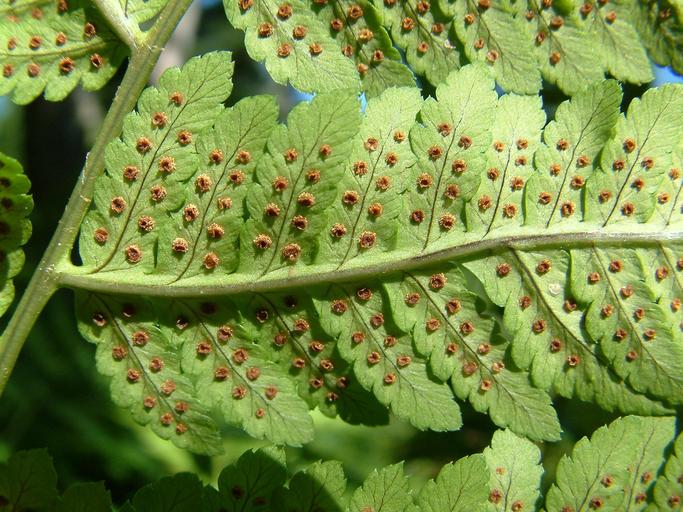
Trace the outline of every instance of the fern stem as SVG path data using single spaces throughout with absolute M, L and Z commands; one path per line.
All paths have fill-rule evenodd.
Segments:
M 387 259 L 350 267 L 322 266 L 317 272 L 305 267 L 299 273 L 289 272 L 284 276 L 280 274 L 275 277 L 256 278 L 253 274 L 232 274 L 210 282 L 203 280 L 190 281 L 186 284 L 176 281 L 168 283 L 168 276 L 162 276 L 163 280 L 155 279 L 153 273 L 140 280 L 138 273 L 114 272 L 95 274 L 85 274 L 83 269 L 73 266 L 56 268 L 60 275 L 59 284 L 67 287 L 105 293 L 183 298 L 236 295 L 242 293 L 266 293 L 298 288 L 357 281 L 363 279 L 375 279 L 391 274 L 428 267 L 447 262 L 461 261 L 482 253 L 513 248 L 529 250 L 552 248 L 574 248 L 596 246 L 627 246 L 634 242 L 642 246 L 657 245 L 663 242 L 679 242 L 683 237 L 683 231 L 613 232 L 594 230 L 593 231 L 548 233 L 511 236 L 504 235 L 469 241 L 434 251 L 411 255 L 401 259 Z
M 104 154 L 106 145 L 120 133 L 125 115 L 135 107 L 138 98 L 147 83 L 166 42 L 170 39 L 177 24 L 193 0 L 170 0 L 161 12 L 151 29 L 146 33 L 144 43 L 133 48 L 130 62 L 91 151 L 88 155 L 82 172 L 73 191 L 63 215 L 47 248 L 0 340 L 0 397 L 3 392 L 24 343 L 44 306 L 59 287 L 60 274 L 54 270 L 59 264 L 70 260 L 70 253 L 82 221 L 91 203 L 97 178 L 104 171 Z

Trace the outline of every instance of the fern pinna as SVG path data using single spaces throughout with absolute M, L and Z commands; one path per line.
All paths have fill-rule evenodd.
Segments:
M 482 62 L 491 70 L 502 89 L 523 94 L 537 93 L 543 81 L 556 85 L 567 94 L 572 94 L 609 74 L 620 80 L 635 83 L 647 83 L 653 79 L 649 56 L 659 65 L 670 65 L 681 72 L 680 6 L 675 2 L 587 0 L 583 2 L 542 0 L 512 2 L 505 0 L 440 0 L 436 1 L 374 0 L 290 0 L 280 3 L 270 0 L 224 0 L 225 10 L 232 25 L 245 31 L 247 51 L 254 60 L 263 61 L 272 77 L 279 83 L 291 82 L 298 89 L 315 92 L 341 86 L 357 87 L 359 81 L 366 94 L 376 96 L 389 86 L 410 85 L 413 81 L 407 66 L 436 86 L 464 62 Z M 404 60 L 395 47 L 405 52 Z
M 368 96 L 376 96 L 390 86 L 415 86 L 414 72 L 436 86 L 445 80 L 450 72 L 468 62 L 484 62 L 504 90 L 522 94 L 537 94 L 544 81 L 572 95 L 607 74 L 625 82 L 644 84 L 653 80 L 651 61 L 681 71 L 681 11 L 676 1 L 587 0 L 582 3 L 571 0 L 533 0 L 514 2 L 506 0 L 373 0 L 285 0 L 224 0 L 225 13 L 233 27 L 244 31 L 247 51 L 254 60 L 263 62 L 273 79 L 309 93 L 346 88 L 362 89 Z M 5 41 L 0 47 L 3 69 L 0 79 L 0 94 L 10 94 L 17 103 L 29 103 L 44 91 L 49 100 L 61 100 L 80 83 L 88 90 L 100 89 L 112 76 L 130 51 L 144 45 L 143 26 L 158 15 L 167 3 L 162 0 L 95 0 L 93 4 L 79 0 L 7 0 L 0 8 L 0 35 Z
M 354 92 L 323 93 L 293 109 L 285 124 L 277 124 L 277 108 L 271 97 L 253 97 L 223 108 L 230 89 L 230 55 L 213 52 L 166 73 L 157 88 L 147 89 L 107 151 L 106 172 L 99 180 L 94 204 L 85 220 L 79 244 L 84 266 L 64 279 L 78 291 L 81 331 L 98 345 L 98 368 L 112 377 L 113 397 L 158 433 L 194 450 L 213 452 L 217 436 L 210 409 L 256 436 L 291 445 L 309 441 L 313 432 L 307 409 L 316 407 L 355 423 L 375 424 L 386 421 L 385 407 L 422 429 L 453 430 L 462 426 L 456 397 L 489 414 L 496 424 L 536 440 L 558 440 L 560 430 L 550 395 L 573 396 L 625 414 L 667 415 L 681 396 L 680 259 L 677 227 L 681 210 L 679 161 L 683 96 L 679 85 L 650 90 L 620 115 L 621 91 L 613 80 L 596 84 L 560 106 L 554 120 L 547 125 L 539 98 L 496 94 L 492 75 L 480 64 L 454 71 L 427 101 L 411 88 L 392 88 L 370 100 L 363 114 Z
M 352 493 L 342 465 L 337 461 L 318 461 L 298 472 L 291 472 L 283 449 L 274 446 L 245 451 L 235 463 L 221 470 L 215 485 L 203 485 L 195 475 L 183 473 L 161 479 L 138 490 L 120 510 L 127 512 L 174 511 L 185 512 L 204 511 L 211 512 L 247 510 L 304 512 L 308 510 L 359 512 L 386 510 L 393 512 L 435 512 L 510 511 L 539 510 L 542 502 L 548 511 L 585 510 L 670 510 L 679 507 L 683 485 L 680 480 L 682 435 L 675 438 L 674 419 L 628 416 L 617 420 L 578 441 L 571 454 L 563 456 L 558 465 L 554 481 L 543 498 L 541 490 L 544 469 L 540 462 L 541 450 L 531 442 L 507 430 L 496 431 L 483 453 L 467 456 L 446 465 L 417 492 L 404 471 L 403 463 L 394 464 L 372 472 Z M 82 510 L 109 512 L 112 508 L 112 497 L 101 482 L 71 485 L 60 497 L 57 488 L 57 477 L 51 459 L 44 449 L 15 453 L 6 464 L 0 465 L 0 495 L 14 508 L 53 506 L 59 512 Z M 668 445 L 673 442 L 676 449 L 663 464 Z
M 88 90 L 102 89 L 129 56 L 128 67 L 58 229 L 0 341 L 0 394 L 33 323 L 58 286 L 76 290 L 79 331 L 97 346 L 97 368 L 110 379 L 112 399 L 156 434 L 194 452 L 213 455 L 223 451 L 222 426 L 228 424 L 279 445 L 303 445 L 313 439 L 312 409 L 353 424 L 385 425 L 392 414 L 423 430 L 452 431 L 462 427 L 460 403 L 488 415 L 499 430 L 486 450 L 451 464 L 416 494 L 397 464 L 375 473 L 351 496 L 340 463 L 320 463 L 289 476 L 279 447 L 250 453 L 222 474 L 216 490 L 187 475 L 142 489 L 122 510 L 153 510 L 175 484 L 190 510 L 302 509 L 351 510 L 532 510 L 541 506 L 540 442 L 561 440 L 562 430 L 552 401 L 558 397 L 579 399 L 622 417 L 577 443 L 571 457 L 563 456 L 544 500 L 547 510 L 667 510 L 681 507 L 681 440 L 675 441 L 675 417 L 683 400 L 683 258 L 682 227 L 683 86 L 663 85 L 625 103 L 620 82 L 645 85 L 653 80 L 652 62 L 682 72 L 680 1 L 426 0 L 224 0 L 229 24 L 245 33 L 245 49 L 276 81 L 316 95 L 294 107 L 283 122 L 275 98 L 261 95 L 231 102 L 233 64 L 230 52 L 210 52 L 164 72 L 156 85 L 142 90 L 190 0 L 7 0 L 0 5 L 0 93 L 23 105 L 39 97 L 61 101 L 79 85 Z M 9 308 L 31 226 L 29 184 L 17 162 L 0 154 L 0 314 Z M 0 507 L 74 510 L 77 491 L 60 496 L 46 453 L 18 454 L 0 467 Z M 571 96 L 555 109 L 538 93 L 549 91 Z M 102 485 L 88 490 L 107 511 L 112 503 Z M 273 481 L 251 494 L 263 471 Z

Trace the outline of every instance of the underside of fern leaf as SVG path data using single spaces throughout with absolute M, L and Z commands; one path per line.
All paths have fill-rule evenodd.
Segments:
M 274 80 L 308 92 L 326 91 L 340 87 L 360 87 L 371 97 L 390 87 L 410 85 L 413 81 L 411 70 L 436 85 L 444 81 L 450 72 L 467 62 L 481 62 L 490 68 L 499 86 L 510 92 L 532 94 L 540 91 L 542 80 L 556 85 L 567 94 L 573 94 L 609 74 L 619 80 L 640 84 L 649 82 L 654 78 L 648 55 L 658 64 L 671 66 L 680 73 L 681 14 L 675 3 L 631 0 L 612 2 L 559 2 L 530 0 L 521 2 L 498 0 L 377 0 L 371 1 L 321 0 L 275 2 L 271 0 L 224 0 L 225 9 L 231 25 L 246 32 L 246 48 L 254 59 L 264 62 Z
M 0 153 L 0 316 L 4 314 L 14 299 L 14 286 L 12 280 L 20 271 L 24 263 L 24 254 L 21 248 L 28 240 L 31 234 L 32 228 L 28 217 L 33 208 L 33 199 L 27 194 L 30 187 L 29 179 L 25 176 L 19 163 L 13 159 Z
M 128 49 L 109 28 L 103 18 L 90 2 L 78 0 L 41 0 L 37 1 L 21 0 L 4 0 L 0 6 L 0 61 L 2 68 L 0 79 L 0 95 L 9 95 L 14 102 L 21 104 L 29 103 L 44 92 L 46 99 L 56 102 L 63 99 L 80 83 L 87 90 L 96 90 L 104 86 L 114 74 L 128 53 Z M 140 2 L 130 2 L 135 6 Z
M 677 4 L 666 1 L 572 2 L 529 1 L 512 3 L 501 0 L 373 0 L 287 0 L 223 0 L 226 13 L 231 25 L 245 32 L 245 46 L 252 59 L 263 62 L 270 75 L 278 83 L 290 83 L 299 90 L 315 93 L 345 88 L 360 90 L 374 98 L 390 87 L 415 85 L 415 75 L 423 77 L 436 86 L 445 80 L 449 73 L 465 64 L 479 62 L 490 68 L 498 86 L 507 91 L 529 95 L 540 91 L 542 81 L 558 86 L 565 94 L 573 94 L 609 74 L 618 80 L 640 84 L 653 80 L 651 60 L 681 73 L 681 12 Z M 49 101 L 63 100 L 80 82 L 86 90 L 99 89 L 112 77 L 130 49 L 145 42 L 140 27 L 156 17 L 167 2 L 163 0 L 118 0 L 119 6 L 101 7 L 113 12 L 100 12 L 89 2 L 78 0 L 5 0 L 0 7 L 0 92 L 20 104 L 28 103 L 44 92 Z M 125 27 L 122 41 L 104 20 L 109 16 Z
M 462 425 L 457 400 L 466 400 L 495 423 L 534 440 L 558 440 L 560 427 L 550 399 L 555 394 L 595 402 L 605 409 L 649 415 L 665 415 L 681 401 L 683 348 L 681 341 L 681 200 L 680 148 L 683 89 L 672 85 L 650 91 L 620 114 L 621 92 L 613 80 L 595 84 L 560 106 L 553 121 L 547 123 L 538 97 L 495 94 L 493 76 L 485 65 L 471 65 L 449 75 L 433 97 L 423 101 L 415 88 L 393 88 L 370 100 L 363 115 L 353 90 L 322 94 L 294 108 L 283 125 L 277 123 L 277 107 L 270 97 L 249 98 L 225 109 L 232 67 L 228 53 L 211 53 L 165 73 L 157 89 L 148 89 L 126 120 L 122 136 L 110 144 L 94 202 L 83 225 L 79 246 L 84 265 L 66 272 L 65 283 L 78 290 L 80 326 L 85 337 L 98 344 L 98 368 L 111 377 L 114 398 L 161 435 L 198 451 L 215 451 L 218 439 L 212 419 L 217 415 L 255 436 L 296 445 L 311 439 L 310 407 L 355 423 L 385 423 L 387 409 L 422 429 L 453 430 Z

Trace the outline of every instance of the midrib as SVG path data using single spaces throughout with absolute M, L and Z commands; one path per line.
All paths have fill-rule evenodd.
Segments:
M 339 269 L 334 263 L 327 265 L 322 264 L 294 266 L 256 278 L 254 274 L 241 273 L 184 279 L 174 282 L 175 277 L 171 275 L 144 275 L 137 271 L 104 271 L 88 274 L 91 269 L 64 264 L 58 269 L 60 286 L 106 293 L 127 294 L 174 298 L 200 298 L 214 296 L 224 296 L 250 292 L 268 293 L 301 288 L 309 289 L 313 286 L 381 278 L 390 274 L 468 259 L 480 253 L 508 248 L 523 250 L 537 250 L 549 248 L 576 249 L 583 247 L 604 246 L 614 246 L 636 248 L 656 248 L 676 242 L 683 242 L 683 230 L 674 230 L 662 228 L 646 231 L 646 225 L 629 224 L 622 230 L 607 231 L 593 224 L 590 230 L 563 231 L 559 233 L 529 232 L 514 236 L 505 236 L 501 233 L 480 240 L 465 233 L 461 243 L 443 248 L 411 253 L 405 250 L 394 250 L 376 256 L 368 263 L 365 258 L 355 258 Z

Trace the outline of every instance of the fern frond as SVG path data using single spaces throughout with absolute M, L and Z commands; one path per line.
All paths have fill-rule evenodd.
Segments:
M 651 392 L 663 398 L 678 401 L 676 361 L 680 347 L 672 342 L 673 330 L 664 325 L 657 328 L 664 343 L 648 348 L 652 328 L 668 315 L 664 311 L 670 304 L 650 294 L 643 280 L 648 273 L 643 267 L 628 270 L 628 264 L 617 255 L 599 263 L 590 258 L 601 249 L 591 247 L 571 250 L 571 279 L 566 279 L 570 263 L 565 251 L 503 251 L 487 260 L 477 260 L 467 264 L 468 268 L 484 278 L 484 285 L 493 301 L 505 308 L 507 327 L 521 343 L 512 349 L 516 362 L 524 368 L 534 364 L 534 353 L 539 357 L 536 382 L 554 383 L 558 392 L 566 395 L 574 384 L 584 386 L 579 396 L 601 395 L 597 400 L 638 403 L 618 396 L 629 392 L 628 387 L 611 385 L 614 376 L 605 375 L 596 381 L 591 361 L 604 355 L 610 359 L 617 376 L 641 392 Z M 545 142 L 535 156 L 537 169 L 525 188 L 525 225 L 547 228 L 557 223 L 557 230 L 579 223 L 609 229 L 610 224 L 629 223 L 632 217 L 643 223 L 651 217 L 655 202 L 649 190 L 656 190 L 672 163 L 672 153 L 681 135 L 671 122 L 681 108 L 680 89 L 666 87 L 646 93 L 641 103 L 634 101 L 626 118 L 620 118 L 612 135 L 610 125 L 616 121 L 619 98 L 614 86 L 608 83 L 579 95 L 558 111 L 557 118 L 544 132 Z M 521 198 L 505 205 L 499 219 L 500 224 L 510 224 L 517 215 L 507 215 L 505 209 L 517 212 L 522 208 Z M 590 343 L 584 343 L 582 318 L 592 340 L 601 341 L 599 353 Z M 561 384 L 552 375 L 571 375 L 567 367 L 579 370 L 575 377 Z M 675 272 L 670 262 L 661 267 L 662 280 Z M 628 309 L 624 310 L 623 299 L 631 296 L 631 289 L 638 290 Z M 619 276 L 627 280 L 617 287 L 614 276 L 623 268 L 627 269 Z M 598 151 L 603 144 L 600 166 L 593 169 Z M 508 187 L 508 174 L 502 173 L 501 190 Z M 613 249 L 623 257 L 634 249 Z M 663 250 L 660 244 L 649 250 L 658 253 Z M 617 270 L 606 271 L 612 261 Z M 600 385 L 592 390 L 591 381 Z M 606 399 L 608 388 L 613 398 Z M 645 412 L 637 408 L 632 412 Z
M 294 512 L 304 512 L 315 509 L 338 511 L 343 510 L 346 502 L 345 492 L 346 488 L 346 480 L 341 462 L 335 461 L 329 461 L 325 462 L 319 461 L 296 473 L 290 480 L 286 489 L 280 489 L 273 495 L 273 510 L 286 510 Z
M 406 512 L 534 511 L 591 510 L 677 510 L 680 505 L 680 435 L 671 454 L 669 450 L 674 441 L 675 417 L 655 418 L 629 416 L 618 419 L 576 443 L 571 454 L 562 457 L 542 508 L 540 487 L 543 470 L 540 460 L 541 451 L 533 443 L 506 430 L 495 431 L 489 446 L 480 454 L 467 456 L 442 467 L 438 475 L 416 493 L 402 462 L 374 470 L 352 494 L 339 461 L 319 461 L 296 473 L 287 467 L 284 449 L 272 446 L 244 452 L 236 463 L 221 470 L 216 487 L 202 484 L 195 475 L 183 473 L 161 479 L 140 489 L 120 510 L 124 512 L 181 512 L 258 511 L 264 512 L 321 510 L 355 512 L 379 511 Z M 84 510 L 107 512 L 112 509 L 109 493 L 102 484 L 74 484 L 59 499 L 56 487 L 57 477 L 50 458 L 43 449 L 17 453 L 0 466 L 0 498 L 15 509 L 32 508 L 62 511 Z
M 79 83 L 87 90 L 96 90 L 104 86 L 114 74 L 128 53 L 127 47 L 115 36 L 99 13 L 90 3 L 77 0 L 64 1 L 44 0 L 36 1 L 22 0 L 4 2 L 0 9 L 0 61 L 2 65 L 2 75 L 0 79 L 0 95 L 9 95 L 14 102 L 21 104 L 29 103 L 44 92 L 47 100 L 56 101 L 64 99 Z
M 304 0 L 295 0 L 279 3 L 272 0 L 224 0 L 224 5 L 229 21 L 234 27 L 245 31 L 245 45 L 250 56 L 257 61 L 264 61 L 267 70 L 276 82 L 285 84 L 289 82 L 297 89 L 308 92 L 321 92 L 344 88 L 359 88 L 360 80 L 352 60 L 342 53 L 339 45 L 330 35 L 330 28 L 319 19 Z
M 270 510 L 270 496 L 285 486 L 288 475 L 284 451 L 276 447 L 265 447 L 258 450 L 249 450 L 244 452 L 234 465 L 225 467 L 218 476 L 217 489 L 207 486 L 204 492 L 204 505 L 207 510 L 216 511 L 221 509 L 234 511 L 239 510 L 251 511 L 261 509 Z
M 111 377 L 110 389 L 116 403 L 128 409 L 139 424 L 149 424 L 155 433 L 165 439 L 171 438 L 178 446 L 208 453 L 220 452 L 220 441 L 214 420 L 209 417 L 211 397 L 200 397 L 197 386 L 191 380 L 189 374 L 182 374 L 182 356 L 173 337 L 151 324 L 156 315 L 152 304 L 134 299 L 117 301 L 87 294 L 78 295 L 77 306 L 80 315 L 79 330 L 85 338 L 98 344 L 96 357 L 98 370 L 103 374 Z
M 637 2 L 615 2 L 607 4 L 596 2 L 583 4 L 577 7 L 579 18 L 585 25 L 581 28 L 587 33 L 587 38 L 600 48 L 601 64 L 608 73 L 618 80 L 639 83 L 649 83 L 654 77 L 646 50 L 646 43 L 640 39 L 637 30 L 637 23 L 633 11 L 637 11 L 643 3 Z M 583 5 L 590 5 L 590 9 Z
M 57 488 L 57 475 L 52 463 L 52 459 L 45 448 L 20 452 L 14 454 L 0 466 L 0 496 L 5 504 L 11 504 L 14 509 L 46 509 L 54 503 L 58 497 Z
M 245 328 L 241 338 L 273 340 L 268 358 L 278 362 L 287 373 L 282 378 L 293 378 L 298 392 L 311 409 L 316 408 L 331 417 L 339 416 L 349 423 L 370 425 L 388 423 L 387 415 L 374 396 L 363 388 L 354 377 L 349 364 L 339 353 L 340 349 L 315 320 L 316 314 L 310 301 L 300 301 L 296 296 L 281 295 L 277 296 L 259 296 L 240 309 L 255 312 L 241 321 Z M 259 322 L 257 312 L 268 311 L 275 316 L 272 322 Z M 302 321 L 309 322 L 308 329 L 302 329 L 305 325 Z
M 352 363 L 355 375 L 359 382 L 376 396 L 380 403 L 390 407 L 394 414 L 406 419 L 419 428 L 440 431 L 458 429 L 462 423 L 460 412 L 447 386 L 433 378 L 425 360 L 414 352 L 410 336 L 403 335 L 385 314 L 387 308 L 376 283 L 366 283 L 370 285 L 359 288 L 341 285 L 332 286 L 325 293 L 326 299 L 315 304 L 323 327 L 337 342 L 337 347 L 342 357 Z
M 540 485 L 543 474 L 543 467 L 540 462 L 541 454 L 537 446 L 525 439 L 519 437 L 508 430 L 494 432 L 490 446 L 485 449 L 483 454 L 485 458 L 489 474 L 489 509 L 499 511 L 532 510 L 536 509 L 540 498 Z
M 440 512 L 444 510 L 450 510 L 454 512 L 465 512 L 471 510 L 476 510 L 484 504 L 489 497 L 488 490 L 488 472 L 486 460 L 482 454 L 475 454 L 461 459 L 443 467 L 435 479 L 427 482 L 420 492 L 416 499 L 416 505 L 421 512 Z
M 547 510 L 561 510 L 564 506 L 578 510 L 603 508 L 611 510 L 644 510 L 667 449 L 674 436 L 674 418 L 646 418 L 630 416 L 618 419 L 608 426 L 598 429 L 589 440 L 584 438 L 575 445 L 571 457 L 564 456 L 558 464 L 556 482 L 547 493 L 546 506 Z
M 399 512 L 414 512 L 413 498 L 408 478 L 404 474 L 402 462 L 374 471 L 368 476 L 362 486 L 355 491 L 351 500 L 350 506 L 347 510 L 353 511 L 372 510 L 391 510 Z
M 33 199 L 27 194 L 30 188 L 30 181 L 24 174 L 21 165 L 15 160 L 0 153 L 0 317 L 6 312 L 14 298 L 14 286 L 12 280 L 20 271 L 24 263 L 24 254 L 21 248 L 28 240 L 31 234 L 32 226 L 28 218 L 33 208 Z
M 680 478 L 683 473 L 683 435 L 679 434 L 673 446 L 673 450 L 670 454 L 665 466 L 658 474 L 654 484 L 653 493 L 654 501 L 647 510 L 666 510 L 667 507 L 674 509 L 680 505 L 683 494 L 683 479 Z
M 185 190 L 182 183 L 198 173 L 198 168 L 208 168 L 216 173 L 235 163 L 235 149 L 225 146 L 225 152 L 218 146 L 215 155 L 205 155 L 200 164 L 196 146 L 199 133 L 211 127 L 220 113 L 229 122 L 241 112 L 222 111 L 221 105 L 232 89 L 231 78 L 233 66 L 227 54 L 217 53 L 188 61 L 181 73 L 177 68 L 163 75 L 158 90 L 147 89 L 139 101 L 139 112 L 127 117 L 124 123 L 122 139 L 113 141 L 107 148 L 105 159 L 109 172 L 104 180 L 110 182 L 107 187 L 98 187 L 95 199 L 100 205 L 99 218 L 90 220 L 93 224 L 93 236 L 83 240 L 86 264 L 110 268 L 126 268 L 132 260 L 152 269 L 153 261 L 149 256 L 164 233 L 163 224 L 156 226 L 156 219 L 162 219 L 165 212 L 175 210 L 184 205 Z M 137 249 L 107 254 L 105 258 L 99 259 L 97 247 L 116 248 L 127 244 L 141 233 L 146 235 L 136 245 Z M 210 209 L 201 220 L 213 220 L 212 216 L 231 209 L 219 204 L 220 195 L 212 201 L 199 205 Z M 181 226 L 194 226 L 194 208 L 188 208 L 178 220 Z M 106 201 L 98 195 L 110 187 L 115 187 L 117 194 L 114 200 Z M 257 146 L 264 136 L 259 130 L 252 134 L 246 127 L 244 137 L 255 137 Z M 265 120 L 273 118 L 272 105 L 264 105 Z M 222 174 L 213 176 L 202 174 L 208 183 L 215 184 Z M 218 126 L 216 133 L 229 137 L 242 134 L 224 131 Z M 167 263 L 161 259 L 161 266 L 173 265 L 174 259 Z M 233 203 L 239 209 L 242 203 L 239 199 Z M 212 140 L 208 139 L 203 143 L 211 145 Z M 226 139 L 222 144 L 234 144 Z M 224 162 L 226 155 L 230 160 Z
M 377 96 L 386 89 L 395 86 L 413 86 L 415 81 L 412 71 L 402 62 L 400 53 L 394 47 L 386 29 L 382 24 L 381 15 L 372 3 L 368 1 L 333 0 L 329 2 L 313 2 L 312 8 L 314 12 L 331 30 L 343 54 L 353 58 L 361 81 L 362 90 L 370 97 Z
M 282 83 L 291 82 L 295 87 L 308 92 L 328 91 L 334 87 L 354 87 L 360 77 L 363 90 L 373 97 L 392 86 L 411 85 L 412 78 L 393 45 L 404 52 L 406 62 L 415 73 L 423 76 L 435 86 L 443 82 L 450 72 L 467 62 L 482 62 L 490 68 L 498 85 L 507 91 L 531 95 L 539 91 L 542 79 L 571 95 L 603 79 L 607 73 L 620 80 L 640 84 L 649 82 L 654 78 L 649 58 L 662 65 L 671 65 L 680 72 L 678 61 L 681 29 L 680 12 L 669 3 L 628 1 L 607 3 L 591 1 L 553 4 L 536 0 L 512 3 L 499 0 L 439 0 L 431 3 L 425 0 L 375 0 L 373 5 L 367 1 L 313 0 L 308 3 L 265 3 L 261 0 L 223 0 L 232 25 L 247 32 L 247 48 L 254 59 L 264 61 L 275 81 Z M 315 58 L 321 65 L 312 70 L 308 44 L 317 42 L 324 51 Z M 354 71 L 343 56 L 352 57 L 357 67 Z M 339 67 L 331 73 L 329 67 L 333 59 Z
M 683 10 L 678 0 L 657 2 L 652 1 L 634 2 L 633 6 L 630 11 L 630 19 L 653 61 L 662 66 L 670 66 L 678 73 L 683 73 L 683 64 L 681 48 L 683 43 L 683 31 L 682 22 Z
M 476 296 L 469 291 L 466 279 L 458 268 L 443 273 L 446 285 L 436 291 L 429 285 L 434 273 L 421 271 L 404 273 L 402 282 L 385 284 L 393 313 L 399 327 L 413 336 L 416 351 L 428 357 L 430 367 L 437 378 L 450 382 L 454 393 L 460 400 L 468 400 L 477 411 L 489 414 L 497 425 L 506 426 L 533 439 L 559 439 L 560 427 L 548 394 L 531 385 L 528 372 L 518 370 L 508 354 L 511 344 L 496 331 L 494 319 L 480 313 L 476 304 Z
M 493 77 L 483 64 L 463 67 L 437 88 L 437 99 L 422 100 L 413 88 L 393 88 L 370 100 L 364 116 L 352 91 L 321 94 L 292 110 L 285 125 L 277 125 L 275 104 L 268 98 L 248 99 L 226 109 L 220 105 L 229 91 L 229 64 L 224 54 L 209 54 L 163 76 L 159 88 L 148 90 L 107 152 L 107 170 L 82 229 L 80 248 L 85 267 L 64 279 L 84 297 L 83 331 L 100 346 L 101 366 L 137 411 L 147 391 L 169 379 L 188 382 L 184 389 L 203 419 L 203 407 L 212 407 L 253 435 L 299 445 L 311 435 L 308 407 L 355 422 L 374 424 L 386 421 L 384 406 L 422 429 L 448 430 L 460 427 L 460 411 L 453 398 L 466 400 L 501 426 L 534 439 L 558 439 L 559 427 L 548 393 L 592 401 L 609 410 L 662 416 L 680 401 L 680 271 L 679 200 L 679 148 L 683 92 L 672 85 L 648 92 L 621 117 L 619 87 L 611 80 L 590 87 L 562 106 L 547 127 L 539 99 L 495 93 Z M 159 375 L 148 372 L 149 358 L 162 349 L 171 362 Z M 140 417 L 157 424 L 170 406 L 170 402 Z M 137 346 L 133 334 L 139 330 L 150 334 L 145 346 Z M 124 302 L 145 314 L 126 318 Z M 130 369 L 140 373 L 140 380 L 123 385 Z M 477 301 L 471 291 L 482 288 L 490 300 Z M 112 358 L 113 348 L 124 346 L 127 357 Z
M 553 7 L 546 7 L 547 3 L 535 0 L 530 0 L 526 9 L 517 14 L 526 20 L 527 37 L 534 50 L 543 79 L 555 84 L 567 94 L 572 94 L 589 84 L 599 81 L 604 77 L 605 71 L 601 50 L 591 39 L 590 31 L 580 25 L 578 13 L 566 15 Z
M 494 1 L 487 10 L 479 10 L 474 1 L 458 2 L 442 0 L 439 5 L 446 5 L 454 18 L 454 25 L 457 36 L 462 43 L 465 54 L 470 62 L 483 62 L 490 65 L 497 82 L 503 89 L 525 94 L 533 94 L 541 88 L 541 74 L 532 45 L 530 45 L 523 18 L 515 16 L 515 12 L 507 2 Z
M 460 65 L 460 51 L 451 39 L 453 32 L 453 21 L 441 13 L 436 3 L 432 4 L 426 1 L 413 2 L 400 0 L 394 1 L 389 0 L 381 4 L 383 20 L 396 46 L 405 51 L 406 61 L 417 74 L 423 75 L 434 84 L 438 84 L 446 78 L 451 70 L 457 69 Z M 375 1 L 376 6 L 380 9 L 380 1 Z
M 392 86 L 411 86 L 414 82 L 413 71 L 437 85 L 465 62 L 483 62 L 490 67 L 499 86 L 508 91 L 527 94 L 539 91 L 542 78 L 559 86 L 568 95 L 602 79 L 606 72 L 623 81 L 644 83 L 653 79 L 648 53 L 657 63 L 680 68 L 677 58 L 680 35 L 680 14 L 675 6 L 631 0 L 613 5 L 590 1 L 579 5 L 554 7 L 534 0 L 512 4 L 496 0 L 454 2 L 450 0 L 437 2 L 398 0 L 378 2 L 337 0 L 277 2 L 266 0 L 223 0 L 231 25 L 246 32 L 246 48 L 253 59 L 264 62 L 274 80 L 307 92 L 323 92 L 346 88 L 359 89 L 374 97 Z M 94 8 L 87 3 L 42 1 L 38 2 L 14 2 L 1 9 L 0 34 L 8 43 L 2 47 L 3 75 L 0 79 L 0 94 L 10 94 L 17 103 L 29 103 L 45 90 L 46 99 L 61 100 L 81 82 L 88 91 L 102 87 L 112 76 L 127 54 L 127 47 L 117 39 Z M 163 0 L 120 2 L 123 15 L 138 25 L 153 19 L 164 5 Z M 397 48 L 405 52 L 406 66 Z

